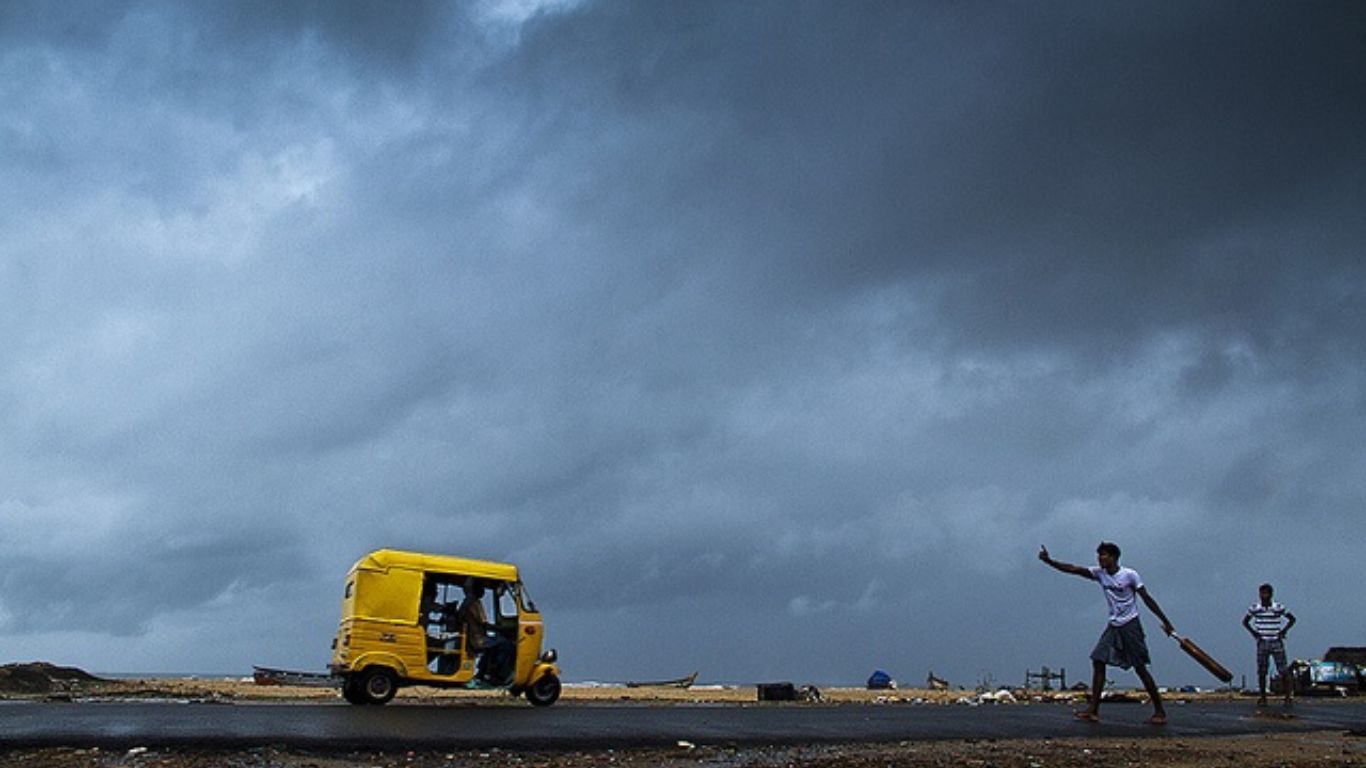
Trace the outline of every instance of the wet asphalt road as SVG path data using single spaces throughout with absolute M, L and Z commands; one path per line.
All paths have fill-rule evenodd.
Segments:
M 1052 738 L 1089 735 L 1132 737 L 1198 736 L 1297 730 L 1360 730 L 1366 728 L 1366 702 L 1303 701 L 1293 710 L 1294 718 L 1279 718 L 1280 709 L 1270 708 L 1271 716 L 1257 716 L 1248 701 L 1172 704 L 1169 725 L 1157 728 L 1143 723 L 1151 710 L 1138 704 L 1114 704 L 1102 710 L 1103 724 L 1075 722 L 1067 705 L 1045 704 L 1002 706 L 822 705 L 692 705 L 670 706 L 560 704 L 546 709 L 516 706 L 419 706 L 356 707 L 343 704 L 64 703 L 11 703 L 0 705 L 0 747 L 97 746 L 104 748 L 195 746 L 248 747 L 268 744 L 321 749 L 589 749 L 672 746 L 682 739 L 701 745 L 743 745 L 955 739 Z

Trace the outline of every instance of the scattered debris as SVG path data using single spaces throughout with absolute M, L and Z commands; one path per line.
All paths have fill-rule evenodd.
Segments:
M 1009 689 L 1002 688 L 993 693 L 991 692 L 980 694 L 980 697 L 983 702 L 998 703 L 1017 703 L 1018 699 Z

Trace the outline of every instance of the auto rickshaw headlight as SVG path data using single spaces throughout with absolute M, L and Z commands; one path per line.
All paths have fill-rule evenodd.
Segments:
M 558 657 L 556 649 L 550 649 L 541 654 L 540 660 L 545 663 L 554 663 Z

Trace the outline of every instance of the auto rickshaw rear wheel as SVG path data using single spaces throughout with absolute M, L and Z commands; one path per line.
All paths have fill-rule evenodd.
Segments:
M 385 667 L 375 666 L 368 668 L 361 674 L 358 687 L 362 698 L 365 702 L 375 705 L 382 705 L 390 701 L 396 693 L 398 686 L 397 675 L 391 670 Z
M 547 673 L 529 686 L 526 691 L 526 697 L 532 705 L 542 707 L 551 705 L 557 700 L 561 692 L 561 682 L 556 675 Z
M 344 699 L 351 704 L 362 705 L 367 703 L 360 687 L 358 676 L 352 675 L 347 675 L 343 681 L 341 692 Z

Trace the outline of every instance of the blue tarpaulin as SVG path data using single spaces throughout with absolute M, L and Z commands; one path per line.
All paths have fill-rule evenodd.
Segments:
M 879 669 L 875 671 L 869 678 L 867 682 L 867 688 L 871 690 L 880 690 L 891 689 L 895 687 L 895 682 L 887 672 Z

